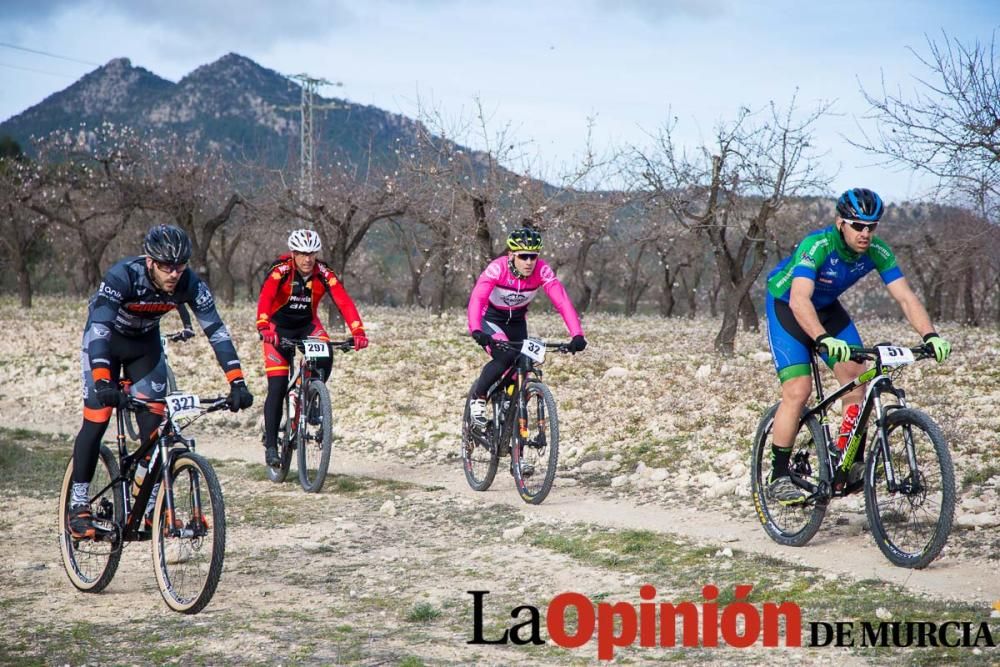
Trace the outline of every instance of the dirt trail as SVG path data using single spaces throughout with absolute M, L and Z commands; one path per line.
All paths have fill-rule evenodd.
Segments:
M 738 520 L 722 512 L 647 504 L 640 505 L 617 498 L 613 500 L 602 498 L 599 489 L 560 486 L 558 478 L 550 497 L 540 506 L 526 505 L 515 493 L 511 479 L 501 470 L 492 488 L 484 493 L 476 493 L 468 487 L 457 461 L 453 465 L 396 463 L 382 460 L 366 460 L 356 453 L 341 448 L 334 453 L 331 473 L 442 486 L 449 492 L 483 504 L 500 503 L 517 509 L 527 516 L 572 523 L 581 522 L 606 527 L 641 529 L 674 534 L 701 542 L 774 557 L 850 578 L 886 581 L 914 591 L 945 599 L 992 603 L 1000 599 L 1000 578 L 993 576 L 992 566 L 984 561 L 952 558 L 944 555 L 923 571 L 893 567 L 881 553 L 868 533 L 849 535 L 837 530 L 829 516 L 815 538 L 804 548 L 785 547 L 772 542 L 754 519 Z M 252 439 L 221 438 L 205 435 L 199 437 L 199 451 L 218 459 L 232 458 L 257 463 L 262 459 L 260 445 Z M 66 423 L 52 422 L 41 424 L 33 421 L 10 425 L 63 434 L 70 432 Z
M 727 546 L 796 562 L 825 571 L 860 579 L 882 580 L 937 597 L 967 601 L 993 602 L 1000 599 L 1000 581 L 985 562 L 961 562 L 944 556 L 924 570 L 910 570 L 891 566 L 867 533 L 855 536 L 824 534 L 824 529 L 804 548 L 783 547 L 770 540 L 755 520 L 736 521 L 721 512 L 641 505 L 603 499 L 596 491 L 572 487 L 559 487 L 558 480 L 548 499 L 540 506 L 527 505 L 516 495 L 511 478 L 499 472 L 492 488 L 484 493 L 476 493 L 468 487 L 458 463 L 448 466 L 428 464 L 414 465 L 362 460 L 340 450 L 331 469 L 336 473 L 423 483 L 443 486 L 448 492 L 470 497 L 484 503 L 501 503 L 517 508 L 526 515 L 611 527 L 649 530 L 679 535 L 706 543 Z M 198 446 L 208 455 L 256 461 L 260 458 L 259 446 L 252 442 L 237 446 L 207 439 Z

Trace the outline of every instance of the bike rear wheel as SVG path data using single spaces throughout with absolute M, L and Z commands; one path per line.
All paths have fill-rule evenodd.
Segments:
M 298 470 L 301 486 L 306 492 L 317 493 L 322 489 L 328 470 L 332 447 L 332 411 L 329 393 L 325 384 L 320 379 L 309 379 L 303 394 L 303 416 L 297 434 Z
M 488 423 L 486 428 L 480 436 L 485 443 L 474 437 L 469 404 L 469 399 L 475 386 L 475 382 L 465 399 L 462 428 L 462 451 L 463 469 L 468 483 L 474 491 L 486 491 L 494 481 L 498 466 L 499 454 L 496 442 L 496 435 L 493 431 L 493 422 Z M 487 401 L 487 415 L 496 415 L 499 406 L 494 406 L 494 400 L 500 400 L 501 393 L 494 393 Z
M 116 483 L 107 488 L 119 475 L 119 465 L 109 449 L 101 445 L 96 469 L 90 484 L 91 496 L 91 509 L 93 516 L 113 530 L 113 536 L 102 540 L 76 539 L 70 535 L 67 524 L 67 517 L 72 497 L 72 483 L 73 461 L 72 457 L 65 472 L 60 495 L 58 518 L 58 528 L 60 551 L 66 572 L 72 584 L 81 591 L 96 593 L 101 591 L 110 583 L 116 572 L 121 556 L 120 527 L 124 522 L 124 500 L 120 483 Z M 92 495 L 106 489 L 98 496 Z
M 170 517 L 163 488 L 158 495 L 153 516 L 152 537 L 153 562 L 158 586 L 167 605 L 174 611 L 189 614 L 198 613 L 209 603 L 215 591 L 223 569 L 226 524 L 222 490 L 213 468 L 203 457 L 192 452 L 185 452 L 176 458 L 172 467 L 172 491 L 174 503 L 174 516 Z
M 883 554 L 895 565 L 908 568 L 925 568 L 940 554 L 951 531 L 955 502 L 954 474 L 952 462 L 944 434 L 928 415 L 914 409 L 897 409 L 886 417 L 886 433 L 889 457 L 886 462 L 885 449 L 876 442 L 871 446 L 865 472 L 865 490 L 866 510 L 873 537 Z M 886 469 L 887 464 L 895 477 L 895 489 L 890 489 Z
M 513 440 L 514 444 L 511 449 L 512 467 L 516 487 L 522 500 L 530 504 L 539 504 L 544 501 L 551 489 L 555 477 L 558 459 L 559 437 L 559 426 L 555 400 L 549 388 L 541 382 L 527 382 L 524 391 L 526 414 L 526 436 L 514 435 Z
M 773 421 L 780 402 L 769 408 L 760 420 L 755 437 L 751 457 L 751 488 L 756 514 L 769 537 L 777 543 L 788 546 L 804 546 L 816 534 L 825 516 L 828 501 L 812 501 L 795 505 L 784 505 L 771 497 L 767 490 L 771 479 L 771 453 Z M 830 481 L 825 454 L 823 450 L 825 440 L 821 426 L 814 417 L 809 417 L 796 435 L 789 465 L 790 470 L 807 479 L 814 485 L 828 485 Z
M 284 426 L 279 429 L 277 443 L 279 462 L 278 466 L 265 465 L 267 476 L 270 481 L 280 484 L 286 480 L 290 467 L 294 442 L 294 437 L 288 434 L 294 432 L 294 424 L 296 417 L 293 413 L 293 402 L 290 397 L 296 388 L 292 387 L 285 396 L 284 415 Z
M 127 434 L 132 441 L 138 442 L 140 439 L 140 431 L 138 425 L 135 411 L 130 409 L 122 408 L 125 411 L 124 418 Z

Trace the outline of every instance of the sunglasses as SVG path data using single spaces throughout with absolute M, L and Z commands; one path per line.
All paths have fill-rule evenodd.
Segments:
M 863 232 L 868 230 L 874 233 L 879 223 L 875 222 L 865 223 L 866 222 L 851 221 L 845 220 L 844 222 L 857 232 Z
M 538 253 L 515 253 L 515 258 L 527 261 L 537 260 L 538 256 Z
M 155 265 L 160 271 L 169 274 L 180 274 L 187 268 L 187 262 L 174 264 L 175 263 L 165 263 L 153 260 Z

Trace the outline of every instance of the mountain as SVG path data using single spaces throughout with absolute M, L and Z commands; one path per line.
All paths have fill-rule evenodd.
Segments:
M 83 123 L 94 125 L 109 121 L 164 135 L 173 133 L 193 139 L 197 146 L 218 148 L 233 157 L 259 160 L 278 167 L 297 162 L 299 146 L 301 88 L 296 82 L 241 55 L 231 53 L 210 64 L 199 67 L 174 84 L 120 57 L 85 75 L 74 84 L 0 124 L 0 136 L 8 134 L 30 153 L 32 136 L 42 136 L 56 129 L 74 128 Z M 419 125 L 414 120 L 373 107 L 318 95 L 314 97 L 314 131 L 317 161 L 345 159 L 363 164 L 370 146 L 377 162 L 391 163 L 398 147 L 413 145 Z

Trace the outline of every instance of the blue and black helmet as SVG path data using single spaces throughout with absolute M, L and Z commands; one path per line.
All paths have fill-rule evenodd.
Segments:
M 843 193 L 838 200 L 836 207 L 837 214 L 843 219 L 870 222 L 878 221 L 882 216 L 884 209 L 883 202 L 876 192 L 864 188 L 854 188 Z
M 173 225 L 159 224 L 150 229 L 145 238 L 143 248 L 146 255 L 156 261 L 175 264 L 183 264 L 188 262 L 192 253 L 192 246 L 188 235 L 181 229 Z

